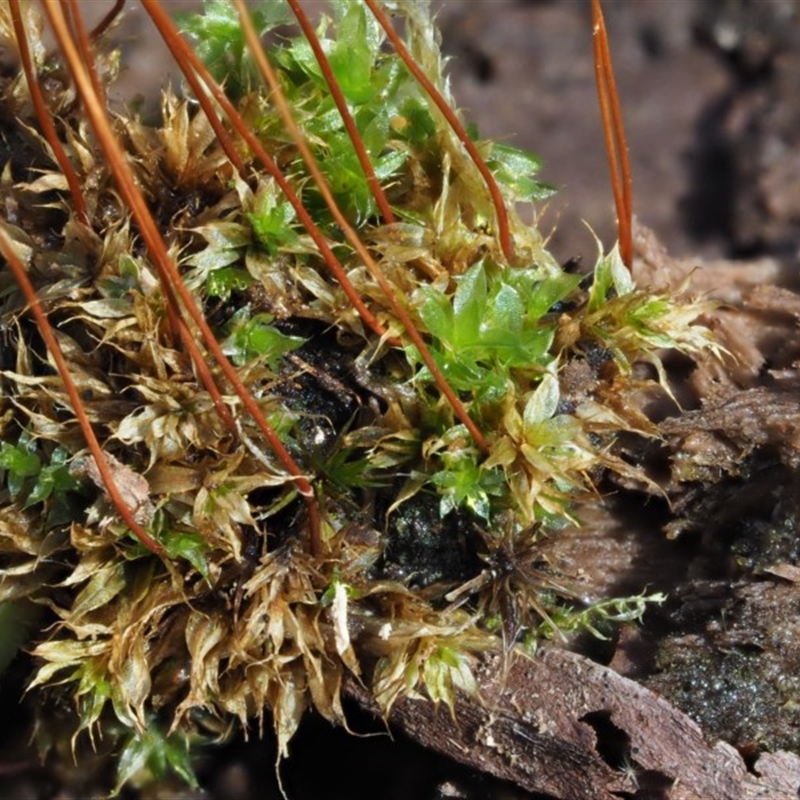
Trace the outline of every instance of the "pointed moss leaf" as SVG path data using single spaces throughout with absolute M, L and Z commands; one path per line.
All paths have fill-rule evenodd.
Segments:
M 80 705 L 79 710 L 82 730 L 91 730 L 97 723 L 103 710 L 111 697 L 111 685 L 109 680 L 105 677 L 106 673 L 96 667 L 97 661 L 90 661 L 85 664 L 76 694 L 80 699 Z
M 277 683 L 271 705 L 274 717 L 275 732 L 277 737 L 280 757 L 285 759 L 289 754 L 288 745 L 300 724 L 307 707 L 307 694 L 306 681 L 299 674 L 285 672 Z
M 111 795 L 116 796 L 128 782 L 146 772 L 146 777 L 156 781 L 163 781 L 170 772 L 174 772 L 192 788 L 198 788 L 198 782 L 192 766 L 188 737 L 181 731 L 166 737 L 157 726 L 150 724 L 144 732 L 132 734 L 125 742 L 118 760 L 116 784 Z
M 554 375 L 547 372 L 536 389 L 531 394 L 524 409 L 523 422 L 525 428 L 532 427 L 537 423 L 550 419 L 556 412 L 560 396 L 558 381 Z
M 227 93 L 237 98 L 244 91 L 255 73 L 245 57 L 246 49 L 240 18 L 235 6 L 227 0 L 206 0 L 201 13 L 190 13 L 178 15 L 183 31 L 194 39 L 195 52 L 217 80 L 224 83 Z M 262 32 L 289 21 L 290 13 L 287 4 L 276 2 L 264 2 L 249 11 L 256 29 Z
M 608 639 L 614 625 L 624 622 L 640 621 L 651 603 L 660 605 L 665 602 L 667 596 L 662 593 L 642 594 L 632 596 L 606 599 L 588 606 L 576 608 L 560 603 L 555 605 L 551 611 L 551 627 L 543 622 L 539 634 L 547 638 L 557 631 L 568 633 L 576 631 L 587 631 L 600 640 Z
M 329 140 L 330 151 L 328 157 L 324 160 L 323 165 L 330 187 L 343 211 L 351 218 L 361 222 L 374 213 L 374 203 L 367 179 L 362 169 L 351 143 L 343 133 Z
M 192 229 L 197 233 L 201 234 L 211 249 L 217 251 L 236 250 L 247 246 L 251 241 L 251 235 L 246 226 L 238 223 L 220 220 Z M 190 258 L 189 263 L 194 263 Z
M 236 312 L 229 325 L 230 334 L 222 343 L 224 353 L 230 356 L 236 365 L 240 366 L 257 357 L 262 357 L 272 369 L 276 368 L 284 354 L 300 347 L 305 341 L 300 337 L 286 335 L 270 324 L 273 319 L 272 314 L 260 313 L 250 317 L 248 307 Z
M 520 288 L 526 285 L 521 281 L 518 286 L 508 281 L 504 271 L 491 270 L 482 263 L 474 266 L 463 275 L 452 298 L 433 286 L 422 287 L 416 296 L 424 299 L 418 306 L 418 312 L 428 331 L 439 341 L 433 345 L 432 352 L 447 380 L 459 391 L 473 391 L 481 402 L 492 402 L 507 392 L 511 369 L 527 369 L 539 367 L 550 360 L 549 351 L 554 335 L 554 325 L 541 325 L 527 317 L 525 300 Z M 419 377 L 429 380 L 428 373 L 423 370 Z
M 284 67 L 287 72 L 292 73 L 296 76 L 298 72 L 310 78 L 321 85 L 324 79 L 318 62 L 310 45 L 303 37 L 293 38 L 287 48 L 278 54 L 278 60 Z M 325 16 L 321 25 L 316 32 L 324 51 L 329 54 L 332 44 L 325 34 L 329 21 Z M 302 83 L 302 78 L 298 80 Z
M 127 643 L 121 665 L 118 670 L 117 679 L 112 685 L 111 698 L 115 713 L 122 723 L 140 729 L 146 724 L 144 707 L 150 694 L 152 683 L 147 657 L 145 639 L 142 635 L 132 637 Z
M 361 2 L 338 2 L 333 5 L 337 15 L 337 40 L 334 48 L 329 57 L 330 64 L 342 92 L 349 102 L 355 104 L 367 103 L 374 96 L 376 89 L 372 82 L 373 67 L 382 38 L 375 21 Z
M 69 466 L 65 463 L 68 453 L 64 448 L 58 447 L 52 454 L 50 464 L 42 468 L 23 506 L 27 508 L 51 498 L 58 503 L 65 500 L 68 493 L 78 491 L 81 485 L 79 480 L 71 473 Z
M 118 261 L 116 273 L 98 278 L 96 285 L 102 295 L 108 299 L 125 299 L 129 303 L 128 295 L 132 290 L 141 291 L 140 279 L 141 269 L 137 260 L 128 254 L 121 254 Z
M 130 316 L 132 305 L 129 296 L 117 298 L 107 298 L 100 300 L 92 301 L 88 301 L 81 304 L 81 310 L 83 314 L 100 319 L 121 319 Z
M 473 343 L 478 336 L 482 320 L 486 310 L 487 290 L 486 275 L 482 261 L 470 268 L 459 280 L 453 300 L 453 316 L 454 324 L 453 335 L 454 343 Z
M 374 89 L 370 80 L 372 65 L 371 56 L 362 48 L 357 47 L 352 51 L 344 47 L 338 47 L 330 56 L 330 65 L 345 97 L 350 103 L 359 104 L 368 102 L 374 94 Z
M 629 271 L 623 262 L 617 244 L 607 255 L 599 257 L 594 273 L 594 280 L 589 295 L 587 308 L 589 312 L 595 311 L 604 305 L 611 291 L 618 296 L 629 294 L 635 287 Z
M 192 761 L 196 750 L 191 749 L 189 738 L 182 732 L 178 732 L 166 738 L 164 750 L 167 766 L 192 789 L 199 789 L 199 783 L 195 773 Z
M 530 320 L 538 320 L 552 309 L 554 305 L 566 299 L 577 289 L 584 276 L 578 274 L 560 273 L 533 284 L 524 294 L 526 302 L 526 312 Z
M 14 445 L 4 441 L 0 446 L 0 468 L 8 473 L 6 477 L 9 491 L 12 497 L 17 496 L 22 490 L 25 478 L 32 477 L 39 474 L 41 467 L 41 461 L 35 450 L 35 444 L 26 438 L 20 437 L 18 444 Z
M 72 606 L 70 613 L 72 619 L 79 619 L 90 612 L 107 604 L 120 593 L 125 586 L 124 566 L 122 562 L 113 561 L 104 565 L 94 573 L 89 581 L 76 598 Z
M 525 202 L 540 201 L 554 194 L 555 188 L 537 181 L 533 178 L 539 171 L 541 164 L 540 160 L 534 155 L 517 148 L 499 144 L 493 144 L 490 157 L 487 163 L 498 181 L 512 200 Z
M 384 486 L 386 480 L 374 475 L 374 468 L 371 457 L 353 458 L 353 450 L 346 447 L 338 447 L 333 453 L 321 466 L 320 470 L 332 484 L 341 489 L 346 490 L 358 487 L 362 488 Z
M 333 102 L 322 101 L 317 108 L 316 112 L 312 118 L 306 120 L 305 127 L 311 137 L 313 137 L 329 145 L 332 139 L 342 133 L 343 128 L 343 124 L 341 116 L 337 108 Z
M 162 542 L 170 558 L 184 558 L 201 574 L 204 579 L 209 580 L 210 569 L 207 556 L 209 551 L 209 547 L 203 535 L 198 533 L 170 531 L 163 535 Z
M 464 506 L 477 515 L 488 521 L 491 514 L 491 498 L 502 495 L 504 478 L 500 470 L 486 469 L 479 465 L 473 454 L 459 454 L 455 456 L 447 456 L 443 458 L 445 469 L 436 472 L 431 479 L 441 494 L 440 507 L 440 516 L 445 517 L 451 511 Z
M 349 136 L 344 131 L 326 136 L 327 150 L 322 165 L 331 188 L 343 211 L 352 218 L 360 222 L 376 214 L 377 210 L 368 181 Z M 397 150 L 392 150 L 372 160 L 374 171 L 378 180 L 384 183 L 397 173 L 408 158 L 408 153 Z
M 507 284 L 503 284 L 489 304 L 487 319 L 481 325 L 482 329 L 493 328 L 511 334 L 521 331 L 525 309 L 520 296 L 516 289 Z
M 117 763 L 117 780 L 111 794 L 112 797 L 117 796 L 124 786 L 144 769 L 150 755 L 152 734 L 148 731 L 144 731 L 141 735 L 135 734 L 128 739 L 119 756 Z
M 393 130 L 408 141 L 414 144 L 423 144 L 432 138 L 436 133 L 436 125 L 426 105 L 417 98 L 409 97 L 400 105 L 400 115 L 395 117 L 392 121 Z
M 370 156 L 371 162 L 375 168 L 375 158 L 380 156 L 385 151 L 391 130 L 391 107 L 386 104 L 378 105 L 368 104 L 359 108 L 353 116 L 365 149 Z
M 428 285 L 422 285 L 421 294 L 424 299 L 419 308 L 419 314 L 425 326 L 430 333 L 444 342 L 450 341 L 453 329 L 453 317 L 452 306 L 449 300 L 443 293 Z
M 459 689 L 468 693 L 473 693 L 477 691 L 477 685 L 471 669 L 468 656 L 450 647 L 440 644 L 427 658 L 424 665 L 422 678 L 429 696 L 434 703 L 444 702 L 452 711 L 454 707 L 456 696 L 455 690 Z
M 208 247 L 187 259 L 187 263 L 196 268 L 198 274 L 204 277 L 213 270 L 225 267 L 231 264 L 234 264 L 240 260 L 242 255 L 240 249 Z M 196 283 L 193 279 L 186 282 L 192 286 Z
M 107 647 L 107 643 L 103 641 L 76 641 L 56 639 L 38 644 L 32 654 L 46 663 L 41 666 L 28 686 L 28 692 L 37 686 L 49 684 L 58 672 L 65 669 L 71 669 L 71 677 L 75 679 L 79 674 L 75 668 L 85 661 L 102 655 Z
M 408 153 L 403 151 L 391 151 L 383 156 L 379 157 L 373 167 L 377 178 L 383 183 L 388 180 L 399 171 L 408 158 Z
M 337 37 L 343 41 L 345 45 L 352 46 L 356 44 L 362 45 L 370 54 L 374 61 L 377 57 L 385 38 L 385 34 L 377 20 L 370 14 L 365 14 L 363 0 L 333 0 L 332 4 L 337 31 Z
M 256 211 L 246 216 L 251 224 L 257 241 L 270 253 L 276 253 L 280 247 L 293 244 L 297 241 L 298 233 L 290 226 L 296 214 L 293 208 L 287 201 L 277 201 L 274 195 L 266 194 L 260 200 Z
M 206 240 L 207 246 L 189 256 L 184 263 L 194 268 L 185 275 L 185 281 L 190 288 L 197 288 L 203 285 L 214 271 L 227 267 L 240 261 L 245 248 L 252 243 L 252 229 L 245 225 L 220 220 L 192 229 Z

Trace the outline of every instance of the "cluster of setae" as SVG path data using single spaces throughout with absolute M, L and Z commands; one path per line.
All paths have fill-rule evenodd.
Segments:
M 474 690 L 473 653 L 641 615 L 644 598 L 605 600 L 587 608 L 540 556 L 540 539 L 572 521 L 576 503 L 608 469 L 642 479 L 614 450 L 621 431 L 654 432 L 634 400 L 641 383 L 631 365 L 646 359 L 660 372 L 659 349 L 694 351 L 710 345 L 704 328 L 690 325 L 701 309 L 635 288 L 616 248 L 598 260 L 592 279 L 565 271 L 549 255 L 537 227 L 522 223 L 518 212 L 549 193 L 536 179 L 536 158 L 467 133 L 452 106 L 428 4 L 417 0 L 337 0 L 312 22 L 297 1 L 213 2 L 175 26 L 155 0 L 142 1 L 184 75 L 180 91 L 165 90 L 155 124 L 109 105 L 106 96 L 120 58 L 104 44 L 103 30 L 86 31 L 73 3 L 2 0 L 0 30 L 18 54 L 21 72 L 2 76 L 0 344 L 0 612 L 30 620 L 26 628 L 4 628 L 4 651 L 25 646 L 35 665 L 27 690 L 68 697 L 78 733 L 122 736 L 119 785 L 158 760 L 191 778 L 184 742 L 211 729 L 209 720 L 273 720 L 283 754 L 307 706 L 342 723 L 341 690 L 348 673 L 366 683 L 386 713 L 398 697 L 423 695 L 452 705 L 455 690 Z M 50 52 L 42 42 L 45 21 L 59 45 Z M 402 18 L 400 38 L 389 15 Z

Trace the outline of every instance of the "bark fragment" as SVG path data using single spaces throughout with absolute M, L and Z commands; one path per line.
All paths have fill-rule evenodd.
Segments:
M 484 655 L 477 671 L 481 700 L 460 695 L 453 717 L 428 703 L 405 699 L 396 703 L 390 721 L 426 747 L 514 783 L 527 790 L 566 800 L 611 800 L 620 796 L 664 798 L 670 800 L 796 800 L 800 786 L 800 757 L 784 752 L 762 755 L 750 773 L 737 750 L 724 742 L 708 743 L 698 725 L 653 692 L 607 668 L 566 650 L 548 649 L 531 659 L 514 653 L 506 666 L 498 652 Z M 350 682 L 348 692 L 377 713 L 364 689 Z

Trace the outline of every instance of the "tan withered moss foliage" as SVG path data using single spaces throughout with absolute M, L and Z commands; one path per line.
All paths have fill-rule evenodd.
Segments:
M 81 224 L 22 77 L 3 79 L 3 229 L 37 290 L 126 508 L 165 553 L 150 553 L 122 521 L 75 419 L 69 396 L 10 276 L 2 273 L 0 552 L 3 566 L 0 602 L 41 605 L 48 625 L 31 643 L 37 666 L 29 690 L 58 686 L 76 700 L 80 730 L 93 731 L 112 715 L 130 729 L 194 730 L 206 714 L 247 723 L 270 711 L 283 753 L 308 705 L 341 724 L 341 685 L 347 671 L 366 681 L 386 711 L 399 696 L 418 693 L 451 704 L 456 688 L 471 691 L 470 653 L 504 639 L 506 646 L 597 621 L 535 554 L 538 536 L 570 519 L 572 504 L 608 467 L 641 479 L 612 449 L 618 431 L 655 432 L 633 401 L 642 384 L 631 367 L 647 359 L 661 372 L 658 348 L 675 347 L 691 352 L 710 346 L 704 329 L 689 325 L 704 306 L 678 303 L 634 288 L 615 251 L 601 260 L 588 293 L 552 261 L 536 228 L 521 224 L 512 204 L 542 197 L 532 156 L 479 142 L 507 206 L 514 263 L 498 241 L 499 217 L 476 165 L 361 3 L 339 2 L 319 30 L 395 219 L 383 220 L 306 39 L 287 35 L 270 52 L 285 96 L 336 200 L 377 263 L 382 279 L 342 234 L 247 53 L 225 65 L 229 96 L 320 228 L 317 240 L 231 123 L 225 122 L 244 170 L 234 165 L 196 101 L 165 91 L 160 122 L 152 126 L 119 109 L 108 113 L 130 169 L 184 282 L 256 405 L 312 485 L 322 526 L 316 539 L 301 485 L 212 362 L 193 322 L 188 326 L 222 395 L 215 398 L 175 321 L 186 309 L 173 302 L 57 55 L 44 52 L 36 5 L 21 5 L 38 73 L 47 77 L 49 111 L 81 186 L 90 224 Z M 392 555 L 391 519 L 413 526 L 408 506 L 433 495 L 443 520 L 423 518 L 419 536 L 464 556 L 456 570 Z M 437 40 L 424 2 L 386 4 L 406 14 L 406 35 L 412 55 L 435 82 L 442 83 Z M 216 2 L 207 17 L 188 23 L 199 51 L 210 56 L 226 41 L 212 21 L 238 19 L 233 9 Z M 376 324 L 367 322 L 329 270 L 325 243 Z M 642 613 L 642 597 L 597 606 L 600 618 L 628 618 Z M 290 12 L 272 1 L 256 12 L 263 28 L 284 23 Z M 100 45 L 96 64 L 102 83 L 112 80 L 117 58 Z M 450 386 L 485 441 L 471 435 L 440 381 Z M 443 379 L 434 375 L 412 332 L 420 332 Z M 1 4 L 2 33 L 15 42 L 9 7 Z M 411 329 L 388 299 L 384 279 L 410 317 Z

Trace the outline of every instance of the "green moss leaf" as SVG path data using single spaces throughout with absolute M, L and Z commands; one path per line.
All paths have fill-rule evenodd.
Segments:
M 542 378 L 538 386 L 531 394 L 526 404 L 523 418 L 525 430 L 533 428 L 536 424 L 550 419 L 556 412 L 560 396 L 559 384 L 555 376 L 549 373 Z
M 140 733 L 133 734 L 125 739 L 118 762 L 116 783 L 111 795 L 116 796 L 128 782 L 133 781 L 140 784 L 145 784 L 165 778 L 170 772 L 175 773 L 193 789 L 199 786 L 192 764 L 188 737 L 180 732 L 166 737 L 154 723 Z
M 227 302 L 233 292 L 242 291 L 252 284 L 254 280 L 247 271 L 239 267 L 224 267 L 210 272 L 206 281 L 206 292 L 209 297 L 215 297 Z
M 252 226 L 256 240 L 271 254 L 277 253 L 280 248 L 294 244 L 299 237 L 291 225 L 295 217 L 295 211 L 289 202 L 279 198 L 276 191 L 263 192 L 257 199 L 255 210 L 246 216 Z
M 508 392 L 508 388 L 515 380 L 512 370 L 539 371 L 552 360 L 549 351 L 554 335 L 554 325 L 539 323 L 539 314 L 533 316 L 528 313 L 529 300 L 526 295 L 536 291 L 533 283 L 507 277 L 507 272 L 479 261 L 460 278 L 453 297 L 432 286 L 422 286 L 417 294 L 419 315 L 426 328 L 437 339 L 431 350 L 443 373 L 458 391 L 472 391 L 480 402 L 495 402 Z M 558 291 L 569 292 L 572 281 L 560 287 Z M 423 370 L 422 377 L 427 378 L 427 373 Z
M 193 39 L 196 52 L 216 80 L 224 84 L 227 92 L 231 97 L 239 98 L 258 78 L 246 50 L 245 38 L 235 6 L 227 0 L 206 0 L 200 13 L 188 13 L 178 15 L 182 30 Z M 290 20 L 290 11 L 284 2 L 265 2 L 250 10 L 254 25 L 261 32 L 286 23 Z
M 634 285 L 630 273 L 622 261 L 617 244 L 608 255 L 599 257 L 594 273 L 594 280 L 589 295 L 587 309 L 590 313 L 600 308 L 609 297 L 612 291 L 617 296 L 624 296 L 633 291 Z
M 502 496 L 504 487 L 504 477 L 499 469 L 486 469 L 477 463 L 476 453 L 461 452 L 454 454 L 445 453 L 442 457 L 444 468 L 433 474 L 431 480 L 441 494 L 440 513 L 442 517 L 460 507 L 465 507 L 477 515 L 488 521 L 491 516 L 493 497 Z
M 479 340 L 481 323 L 486 312 L 487 298 L 487 285 L 484 267 L 482 261 L 469 269 L 459 281 L 456 290 L 453 300 L 453 327 L 452 331 L 453 345 L 457 348 L 461 346 L 471 346 Z
M 27 434 L 23 433 L 16 445 L 5 442 L 0 443 L 0 468 L 6 472 L 6 480 L 9 492 L 12 498 L 19 497 L 24 487 L 26 479 L 38 475 L 41 469 L 41 460 L 36 452 L 36 445 Z
M 529 320 L 538 320 L 550 311 L 554 305 L 566 299 L 578 288 L 583 276 L 578 274 L 560 273 L 538 281 L 529 273 L 521 271 L 512 278 L 524 301 Z
M 535 155 L 514 147 L 493 143 L 491 147 L 491 153 L 487 161 L 487 165 L 493 172 L 500 185 L 505 189 L 510 200 L 528 202 L 541 201 L 551 196 L 555 191 L 554 187 L 534 180 L 534 176 L 539 172 L 541 162 Z
M 237 367 L 259 357 L 263 358 L 271 368 L 276 369 L 283 355 L 301 346 L 305 342 L 301 337 L 285 335 L 272 325 L 273 318 L 271 314 L 261 313 L 251 316 L 248 308 L 243 308 L 234 315 L 228 327 L 229 332 L 227 337 L 222 343 L 224 353 L 232 358 Z
M 456 698 L 456 688 L 473 695 L 477 690 L 477 685 L 471 670 L 469 655 L 444 645 L 438 645 L 425 661 L 423 669 L 422 679 L 429 696 L 434 703 L 444 702 L 453 711 Z
M 185 558 L 208 582 L 210 574 L 210 567 L 208 557 L 209 547 L 204 537 L 199 533 L 184 531 L 168 531 L 160 537 L 163 544 L 170 558 Z
M 345 98 L 351 103 L 360 104 L 370 101 L 376 92 L 372 80 L 373 68 L 382 38 L 374 19 L 368 14 L 365 6 L 359 2 L 336 2 L 333 6 L 337 12 L 337 40 L 328 60 Z
M 58 447 L 52 454 L 50 464 L 41 468 L 36 481 L 24 504 L 26 508 L 51 498 L 58 503 L 64 504 L 68 493 L 77 491 L 81 486 L 80 481 L 71 474 L 70 469 L 66 461 L 69 454 L 64 448 Z

